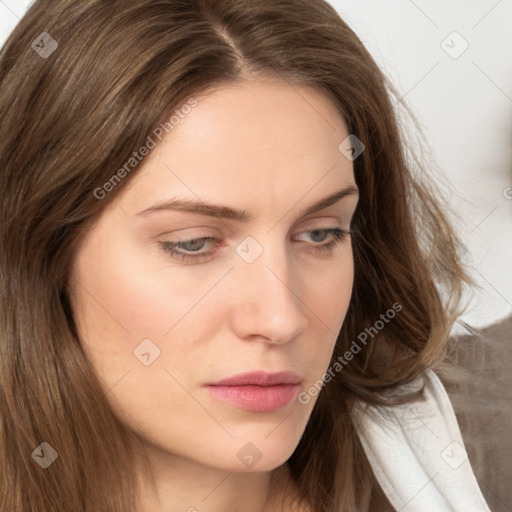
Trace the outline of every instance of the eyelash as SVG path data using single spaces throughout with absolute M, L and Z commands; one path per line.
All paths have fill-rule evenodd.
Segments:
M 348 239 L 349 236 L 353 236 L 354 232 L 351 230 L 345 230 L 338 228 L 326 228 L 322 229 L 316 229 L 303 232 L 308 234 L 324 232 L 333 236 L 333 240 L 327 243 L 320 245 L 313 245 L 308 251 L 315 253 L 325 254 L 330 255 L 337 245 Z M 182 260 L 198 262 L 208 258 L 212 255 L 212 252 L 195 254 L 185 253 L 175 249 L 181 245 L 192 242 L 216 240 L 214 237 L 203 237 L 176 242 L 163 241 L 159 243 L 165 253 L 169 254 Z M 221 243 L 214 244 L 217 248 L 221 246 Z

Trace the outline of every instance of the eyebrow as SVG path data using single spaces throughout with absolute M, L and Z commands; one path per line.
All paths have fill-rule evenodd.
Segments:
M 252 220 L 252 216 L 245 210 L 234 209 L 230 207 L 202 202 L 200 199 L 188 199 L 184 200 L 175 198 L 164 202 L 157 203 L 137 214 L 139 216 L 146 216 L 151 213 L 161 211 L 178 211 L 203 215 L 221 219 L 226 219 L 246 223 Z M 300 213 L 302 217 L 326 208 L 336 203 L 345 197 L 359 194 L 358 188 L 352 185 L 349 186 L 321 199 L 308 207 Z

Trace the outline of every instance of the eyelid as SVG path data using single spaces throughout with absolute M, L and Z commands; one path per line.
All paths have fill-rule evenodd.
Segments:
M 226 245 L 225 241 L 209 236 L 196 237 L 174 241 L 161 241 L 159 244 L 164 252 L 171 255 L 173 258 L 191 262 L 193 264 L 198 264 L 204 261 L 205 259 L 209 261 L 220 248 Z M 318 227 L 299 231 L 297 235 L 304 234 L 309 234 L 317 232 L 324 232 L 331 238 L 329 242 L 310 243 L 304 242 L 307 247 L 305 251 L 319 257 L 327 255 L 327 257 L 331 256 L 335 249 L 353 235 L 353 231 L 344 229 L 339 227 Z M 185 251 L 176 248 L 181 244 L 196 241 L 217 241 L 215 246 L 217 250 L 205 252 L 194 251 L 190 252 Z
M 344 225 L 350 224 L 347 220 L 347 216 L 340 213 L 339 215 L 334 214 L 329 216 L 325 215 L 321 217 L 313 216 L 303 220 L 299 224 L 300 228 L 298 230 L 299 232 L 333 228 L 338 228 L 343 229 Z M 350 217 L 348 220 L 351 221 Z M 338 224 L 340 225 L 333 225 Z
M 345 231 L 350 231 L 350 222 L 348 228 L 344 228 L 341 226 L 332 225 L 332 217 L 331 217 L 323 222 L 329 222 L 328 225 L 322 225 L 322 219 L 314 218 L 313 217 L 302 222 L 307 223 L 311 220 L 312 226 L 306 225 L 295 231 L 300 234 L 315 231 L 338 229 Z M 189 228 L 193 230 L 198 229 L 198 231 L 194 231 L 190 234 L 186 234 L 170 241 L 170 243 L 184 243 L 205 238 L 215 239 L 216 235 L 205 230 L 210 228 Z M 233 230 L 229 230 L 229 234 L 228 238 L 234 235 Z M 187 231 L 188 227 L 173 233 L 179 233 L 183 231 Z M 345 224 L 339 218 L 334 219 L 341 224 Z M 162 233 L 170 235 L 172 233 Z

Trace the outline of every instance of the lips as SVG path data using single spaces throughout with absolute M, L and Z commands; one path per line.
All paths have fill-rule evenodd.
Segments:
M 237 375 L 214 382 L 206 385 L 205 388 L 210 394 L 223 401 L 242 409 L 253 412 L 272 412 L 289 405 L 297 396 L 300 389 L 301 377 L 290 371 L 285 371 L 274 373 L 270 373 L 263 371 L 257 371 Z
M 298 384 L 302 381 L 301 377 L 291 371 L 283 371 L 274 373 L 270 373 L 263 371 L 255 371 L 237 375 L 209 384 L 215 386 L 236 386 L 245 385 L 268 386 L 283 384 Z

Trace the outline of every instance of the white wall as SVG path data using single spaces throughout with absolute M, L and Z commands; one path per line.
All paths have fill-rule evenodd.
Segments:
M 474 326 L 485 326 L 512 313 L 512 0 L 330 0 L 332 4 L 363 41 L 386 73 L 401 91 L 421 122 L 437 161 L 453 188 L 453 205 L 465 220 L 461 232 L 469 251 L 462 259 L 474 265 L 474 276 L 483 289 L 477 292 L 463 320 Z M 468 43 L 467 51 L 458 56 Z M 449 37 L 455 31 L 461 34 Z M 444 49 L 452 53 L 453 59 Z
M 422 124 L 438 164 L 453 187 L 452 202 L 465 221 L 460 229 L 469 252 L 462 259 L 474 264 L 474 276 L 483 289 L 478 292 L 463 320 L 474 326 L 486 326 L 512 313 L 512 0 L 329 0 L 360 37 L 382 68 L 404 95 Z M 33 0 L 0 0 L 0 45 L 4 40 Z

